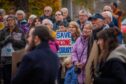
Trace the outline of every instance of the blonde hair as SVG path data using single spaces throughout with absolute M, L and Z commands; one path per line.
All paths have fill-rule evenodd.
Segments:
M 71 25 L 75 27 L 76 29 L 76 36 L 78 39 L 79 35 L 80 37 L 81 31 L 77 22 L 76 21 L 72 21 L 69 23 L 69 27 Z
M 72 64 L 72 60 L 70 55 L 69 57 L 68 57 L 65 59 L 63 64 L 66 66 L 68 64 Z

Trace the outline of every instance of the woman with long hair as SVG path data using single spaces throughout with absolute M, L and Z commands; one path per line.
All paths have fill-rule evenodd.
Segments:
M 120 31 L 116 28 L 108 28 L 110 29 L 106 29 L 101 31 L 97 34 L 97 42 L 99 49 L 99 53 L 96 63 L 96 67 L 94 75 L 94 84 L 126 84 L 126 48 L 118 43 L 117 36 L 119 32 Z
M 78 22 L 72 21 L 71 21 L 68 26 L 68 32 L 71 32 L 72 40 L 72 44 L 75 43 L 75 42 L 80 35 L 81 32 L 78 24 L 76 23 Z

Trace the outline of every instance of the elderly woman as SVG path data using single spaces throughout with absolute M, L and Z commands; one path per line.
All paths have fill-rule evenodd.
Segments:
M 47 26 L 48 27 L 51 34 L 53 38 L 56 38 L 56 33 L 57 32 L 53 31 L 53 25 L 52 21 L 48 19 L 44 19 L 42 22 L 42 24 Z
M 53 29 L 53 25 L 52 21 L 48 19 L 44 19 L 42 22 L 42 24 L 47 26 L 53 38 L 53 40 L 50 40 L 49 43 L 51 49 L 54 53 L 58 53 L 57 52 L 59 49 L 59 47 L 55 40 L 56 36 L 56 32 L 51 29 Z
M 74 65 L 75 69 L 75 72 L 78 76 L 78 84 L 84 84 L 85 75 L 84 70 L 87 59 L 88 43 L 89 37 L 92 31 L 92 24 L 90 23 L 86 24 L 85 25 L 83 28 L 82 34 L 76 41 L 73 47 L 72 52 L 72 61 Z
M 27 33 L 29 30 L 28 24 L 26 18 L 25 20 L 26 15 L 24 11 L 22 10 L 17 10 L 16 15 L 15 15 L 17 19 L 17 23 L 19 28 L 21 28 L 21 31 L 22 29 L 24 33 Z
M 72 21 L 69 23 L 68 30 L 68 32 L 71 32 L 72 38 L 72 44 L 75 43 L 75 42 L 80 35 L 80 31 L 81 32 L 78 24 L 76 23 L 78 22 Z

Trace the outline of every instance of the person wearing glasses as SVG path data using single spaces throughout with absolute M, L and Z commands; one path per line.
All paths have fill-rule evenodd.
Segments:
M 53 27 L 54 32 L 55 31 L 59 29 L 59 26 L 61 22 L 63 22 L 65 27 L 69 26 L 68 25 L 68 22 L 65 20 L 63 20 L 63 13 L 60 11 L 56 11 L 55 16 L 55 21 Z
M 52 7 L 48 6 L 47 5 L 44 9 L 44 15 L 40 16 L 41 21 L 45 19 L 50 19 L 53 23 L 55 20 L 55 19 L 53 15 L 52 16 L 52 11 L 53 11 Z

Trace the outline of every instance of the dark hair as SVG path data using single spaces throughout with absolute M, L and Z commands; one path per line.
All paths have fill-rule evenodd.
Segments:
M 35 26 L 33 33 L 33 36 L 38 36 L 43 43 L 44 41 L 47 42 L 50 40 L 54 40 L 49 31 L 47 27 L 43 25 L 37 25 L 39 26 Z
M 117 9 L 118 5 L 116 2 L 113 2 L 113 4 Z
M 97 33 L 97 38 L 99 39 L 103 39 L 104 43 L 104 47 L 103 45 L 104 48 L 103 51 L 100 51 L 100 55 L 99 59 L 101 60 L 101 59 L 105 60 L 109 55 L 111 51 L 115 49 L 118 45 L 118 41 L 117 37 L 120 32 L 121 31 L 117 28 L 108 28 L 110 29 L 106 29 L 101 31 Z
M 118 40 L 117 37 L 120 32 L 121 31 L 117 28 L 111 28 L 103 30 L 99 32 L 98 31 L 97 38 L 100 39 L 100 38 L 103 39 L 106 43 L 107 41 L 110 48 L 111 49 L 113 45 L 113 48 L 117 46 L 116 45 L 114 46 L 113 44 L 118 44 Z
M 38 22 L 39 20 L 41 23 L 41 19 L 39 17 L 35 17 L 37 18 L 34 18 L 33 23 L 32 21 L 31 27 L 35 27 L 35 23 L 38 18 Z

